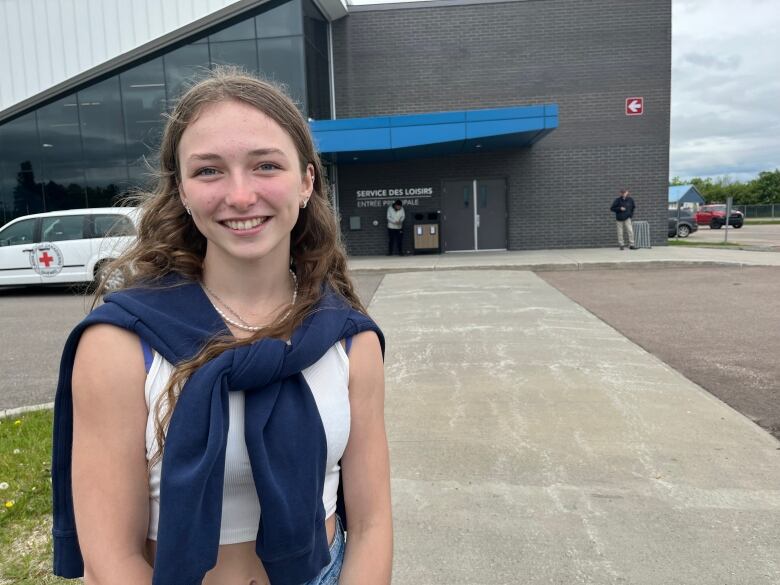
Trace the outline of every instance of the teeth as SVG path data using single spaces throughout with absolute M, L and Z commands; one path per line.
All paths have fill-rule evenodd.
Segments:
M 238 230 L 246 230 L 251 229 L 265 222 L 267 218 L 254 218 L 247 220 L 229 220 L 222 222 L 231 229 Z

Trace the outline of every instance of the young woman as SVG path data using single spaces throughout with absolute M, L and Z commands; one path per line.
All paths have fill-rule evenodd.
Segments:
M 388 456 L 383 413 L 384 392 L 381 332 L 366 315 L 349 279 L 337 225 L 308 125 L 289 98 L 272 85 L 225 68 L 188 90 L 166 123 L 160 153 L 160 175 L 156 190 L 145 199 L 137 243 L 115 266 L 128 275 L 128 289 L 111 295 L 76 328 L 66 344 L 56 400 L 53 463 L 55 573 L 71 578 L 84 573 L 86 585 L 210 585 L 381 584 L 390 582 L 392 543 Z M 343 532 L 348 515 L 348 539 Z

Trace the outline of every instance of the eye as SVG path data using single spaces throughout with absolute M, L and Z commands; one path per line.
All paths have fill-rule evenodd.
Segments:
M 257 168 L 263 171 L 271 171 L 279 169 L 280 167 L 278 164 L 270 162 L 265 162 L 260 164 L 259 164 Z
M 211 167 L 205 167 L 200 169 L 196 170 L 193 176 L 214 176 L 217 172 L 217 170 Z

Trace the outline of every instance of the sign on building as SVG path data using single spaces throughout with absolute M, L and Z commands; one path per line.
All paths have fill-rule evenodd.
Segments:
M 627 98 L 626 97 L 625 112 L 627 116 L 638 116 L 643 114 L 643 97 L 631 97 Z

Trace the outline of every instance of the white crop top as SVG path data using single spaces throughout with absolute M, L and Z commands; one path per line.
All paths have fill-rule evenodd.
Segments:
M 314 364 L 302 372 L 312 392 L 322 420 L 327 442 L 327 455 L 323 497 L 326 518 L 335 513 L 339 480 L 339 462 L 346 447 L 350 428 L 350 410 L 348 390 L 348 358 L 341 343 L 336 343 Z M 220 545 L 256 540 L 260 516 L 260 507 L 251 470 L 244 434 L 244 391 L 229 392 L 229 426 L 227 442 L 220 539 Z M 146 379 L 145 394 L 148 413 L 146 429 L 146 455 L 148 462 L 157 451 L 155 412 L 154 405 L 164 390 L 175 368 L 155 351 Z M 147 538 L 156 541 L 159 516 L 161 462 L 158 460 L 149 473 L 150 517 Z

